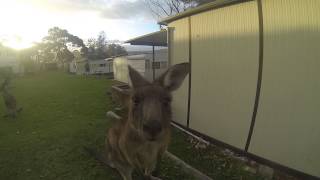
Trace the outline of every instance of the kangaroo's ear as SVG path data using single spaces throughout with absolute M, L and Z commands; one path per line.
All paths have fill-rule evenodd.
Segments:
M 177 64 L 171 67 L 162 75 L 154 82 L 157 83 L 164 87 L 170 91 L 173 91 L 179 88 L 181 85 L 183 81 L 189 72 L 190 70 L 190 64 L 188 63 L 180 63 L 182 64 Z
M 140 72 L 138 72 L 130 66 L 128 66 L 129 76 L 131 83 L 131 85 L 133 88 L 137 88 L 150 84 L 149 82 L 142 77 L 139 73 Z

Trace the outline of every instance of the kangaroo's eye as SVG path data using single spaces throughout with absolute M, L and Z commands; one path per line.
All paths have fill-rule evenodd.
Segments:
M 140 104 L 142 100 L 140 99 L 142 98 L 137 97 L 133 97 L 132 100 L 134 105 L 136 106 Z
M 134 105 L 139 105 L 140 101 L 138 99 L 134 99 L 133 101 Z

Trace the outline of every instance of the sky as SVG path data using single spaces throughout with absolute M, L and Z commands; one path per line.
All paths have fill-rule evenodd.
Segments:
M 156 19 L 145 5 L 143 0 L 0 0 L 0 42 L 15 49 L 22 49 L 32 46 L 32 43 L 39 41 L 46 35 L 49 28 L 57 26 L 63 29 L 67 29 L 70 33 L 79 37 L 86 41 L 89 38 L 96 37 L 100 31 L 105 31 L 108 40 L 120 40 L 122 41 L 159 30 Z

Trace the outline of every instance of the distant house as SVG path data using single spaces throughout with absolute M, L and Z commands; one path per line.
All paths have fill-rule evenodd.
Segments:
M 114 60 L 114 66 L 113 64 L 114 72 L 114 76 L 115 80 L 126 83 L 128 83 L 128 71 L 127 66 L 129 65 L 133 67 L 135 69 L 143 76 L 148 80 L 151 81 L 159 76 L 167 69 L 168 63 L 168 54 L 167 49 L 162 49 L 155 51 L 155 59 L 153 63 L 153 53 L 148 51 L 146 52 L 137 52 L 137 54 L 132 53 L 128 53 L 132 55 L 116 57 Z
M 71 73 L 80 74 L 84 74 L 85 72 L 85 65 L 88 61 L 90 69 L 89 75 L 90 74 L 109 74 L 113 72 L 113 59 L 111 58 L 104 59 L 98 60 L 88 60 L 84 58 L 80 59 L 76 59 L 69 63 L 69 72 Z
M 11 72 L 15 74 L 20 74 L 24 72 L 24 68 L 23 67 L 20 63 L 18 59 L 18 57 L 17 52 L 7 47 L 1 46 L 0 44 L 0 71 L 6 71 Z
M 112 73 L 113 71 L 113 58 L 106 58 L 108 59 L 95 60 L 89 61 L 90 73 L 91 74 L 105 74 Z

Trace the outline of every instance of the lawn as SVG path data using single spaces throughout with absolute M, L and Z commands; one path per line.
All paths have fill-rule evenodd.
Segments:
M 199 170 L 210 177 L 215 180 L 263 180 L 264 178 L 256 174 L 251 173 L 245 170 L 246 163 L 229 155 L 225 153 L 225 149 L 214 145 L 210 145 L 202 148 L 195 148 L 199 142 L 182 132 L 174 128 L 173 134 L 174 138 L 172 138 L 171 145 L 168 150 L 175 155 L 183 160 L 190 165 Z
M 115 180 L 121 179 L 115 170 L 102 166 L 83 150 L 84 145 L 101 151 L 103 149 L 105 133 L 114 121 L 106 117 L 106 112 L 115 108 L 108 93 L 113 82 L 104 77 L 100 78 L 79 76 L 58 72 L 47 72 L 43 73 L 14 78 L 10 89 L 16 97 L 19 105 L 23 107 L 23 110 L 16 119 L 5 118 L 1 117 L 6 111 L 2 101 L 0 103 L 0 180 L 70 180 Z M 232 179 L 251 180 L 263 180 L 261 176 L 251 173 L 244 169 L 246 163 L 223 153 L 225 149 L 211 145 L 206 148 L 195 148 L 194 142 L 190 142 L 190 137 L 175 128 L 172 134 L 172 140 L 169 148 L 170 152 L 215 180 L 228 180 Z M 164 158 L 161 162 L 159 176 L 165 180 L 190 180 L 195 179 L 181 172 L 181 168 L 168 158 Z M 135 172 L 134 179 L 142 179 Z M 118 112 L 123 116 L 125 112 Z M 289 179 L 285 177 L 275 179 Z
M 18 77 L 13 80 L 11 90 L 16 97 L 19 105 L 23 106 L 23 110 L 16 119 L 4 118 L 1 116 L 5 113 L 4 103 L 0 102 L 0 180 L 35 180 L 40 179 L 51 180 L 66 179 L 70 180 L 91 179 L 103 180 L 110 179 L 121 179 L 116 171 L 102 166 L 84 152 L 82 146 L 90 146 L 98 149 L 102 149 L 106 129 L 112 124 L 112 120 L 108 119 L 105 115 L 106 111 L 114 109 L 111 101 L 105 93 L 111 88 L 112 81 L 105 78 L 101 78 L 77 76 L 58 72 L 49 72 L 38 74 Z M 164 159 L 161 164 L 160 176 L 164 179 L 193 179 L 179 171 L 181 169 L 168 159 Z

